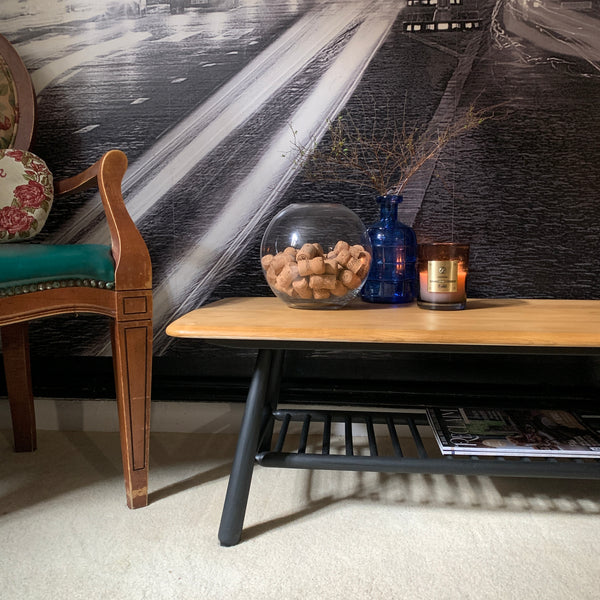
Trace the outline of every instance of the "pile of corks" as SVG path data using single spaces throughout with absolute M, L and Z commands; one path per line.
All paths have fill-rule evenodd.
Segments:
M 341 297 L 360 286 L 368 274 L 371 262 L 371 254 L 361 245 L 352 245 L 340 239 L 331 252 L 325 254 L 321 245 L 317 243 L 306 243 L 299 250 L 291 246 L 276 254 L 265 254 L 261 260 L 268 283 L 275 292 L 280 292 L 294 298 L 324 300 L 332 297 Z

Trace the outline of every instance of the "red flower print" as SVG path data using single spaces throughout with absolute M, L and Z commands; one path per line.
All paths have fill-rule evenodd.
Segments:
M 8 116 L 5 116 L 4 121 L 0 121 L 0 129 L 3 130 L 9 130 L 11 127 L 11 122 Z
M 46 197 L 43 186 L 39 183 L 35 181 L 29 181 L 27 185 L 22 185 L 15 187 L 14 194 L 22 207 L 33 208 L 39 208 Z
M 10 235 L 29 230 L 34 219 L 34 218 L 15 207 L 7 206 L 0 209 L 0 230 L 7 231 Z
M 32 161 L 30 165 L 30 168 L 37 172 L 37 173 L 42 172 L 46 169 L 46 167 L 44 163 L 40 162 Z
M 22 161 L 24 154 L 24 152 L 20 150 L 16 150 L 12 149 L 11 150 L 7 150 L 5 151 L 5 155 L 14 158 L 15 161 L 20 162 Z

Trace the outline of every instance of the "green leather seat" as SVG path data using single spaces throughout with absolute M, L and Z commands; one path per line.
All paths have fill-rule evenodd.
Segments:
M 90 244 L 66 245 L 52 245 L 25 243 L 0 244 L 0 296 L 4 296 L 31 292 L 44 289 L 78 286 L 106 288 L 114 288 L 114 264 L 110 246 Z

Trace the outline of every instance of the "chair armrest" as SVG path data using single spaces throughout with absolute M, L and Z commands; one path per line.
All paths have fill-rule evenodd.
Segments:
M 113 258 L 115 262 L 115 290 L 150 290 L 152 286 L 151 262 L 146 244 L 130 216 L 123 201 L 121 188 L 122 180 L 127 168 L 127 157 L 121 150 L 109 150 L 96 163 L 78 175 L 54 183 L 55 195 L 60 195 L 82 191 L 91 187 L 98 186 L 110 233 Z
M 74 176 L 60 180 L 54 180 L 54 192 L 56 196 L 80 192 L 93 187 L 98 187 L 98 182 L 97 178 L 98 172 L 98 162 L 88 168 L 84 171 Z

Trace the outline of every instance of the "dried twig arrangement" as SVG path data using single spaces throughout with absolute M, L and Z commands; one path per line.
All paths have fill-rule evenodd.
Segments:
M 304 175 L 311 181 L 325 181 L 351 184 L 373 189 L 380 195 L 401 195 L 408 182 L 427 162 L 438 157 L 445 146 L 453 139 L 477 127 L 492 116 L 489 110 L 477 110 L 471 105 L 461 116 L 446 126 L 423 129 L 408 126 L 403 118 L 400 126 L 395 119 L 386 119 L 386 125 L 383 131 L 375 131 L 380 125 L 374 118 L 370 126 L 360 127 L 349 113 L 328 123 L 329 143 L 320 144 L 313 138 L 306 144 L 299 143 L 297 131 L 292 128 L 294 154 L 304 169 Z

